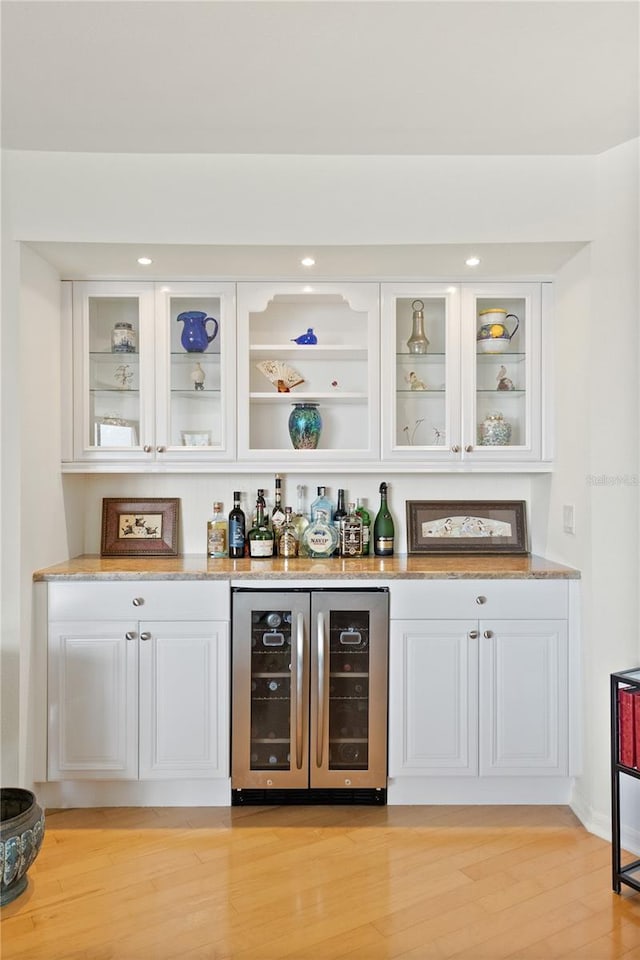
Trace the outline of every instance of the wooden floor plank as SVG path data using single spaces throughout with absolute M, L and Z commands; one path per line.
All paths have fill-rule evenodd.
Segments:
M 30 871 L 28 891 L 2 911 L 0 934 L 3 960 L 640 960 L 640 895 L 615 896 L 610 889 L 610 845 L 585 831 L 567 807 L 443 807 L 120 808 L 47 812 L 47 830 L 42 851 Z

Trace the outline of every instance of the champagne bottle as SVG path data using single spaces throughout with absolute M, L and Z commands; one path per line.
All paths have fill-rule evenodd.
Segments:
M 227 522 L 223 514 L 223 505 L 220 501 L 213 504 L 213 513 L 207 524 L 207 556 L 215 558 L 227 557 Z
M 273 556 L 274 542 L 273 532 L 266 524 L 264 516 L 264 507 L 259 496 L 256 503 L 256 522 L 249 533 L 249 549 L 251 558 L 267 558 Z
M 233 493 L 234 504 L 228 518 L 229 546 L 229 558 L 240 558 L 244 556 L 246 537 L 246 519 L 240 505 L 241 492 L 237 491 Z
M 383 481 L 379 487 L 381 503 L 374 524 L 374 554 L 381 557 L 392 556 L 394 552 L 394 522 L 388 507 L 387 498 L 387 484 Z
M 357 501 L 356 513 L 361 518 L 363 526 L 362 535 L 362 556 L 368 556 L 370 551 L 371 527 L 371 518 L 369 513 L 363 504 L 363 500 L 359 498 Z

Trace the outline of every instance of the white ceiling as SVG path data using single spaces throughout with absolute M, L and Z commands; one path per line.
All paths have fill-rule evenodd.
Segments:
M 596 154 L 638 135 L 638 2 L 601 2 L 502 2 L 301 0 L 278 2 L 147 0 L 80 2 L 2 0 L 2 131 L 4 148 L 59 151 L 358 154 Z

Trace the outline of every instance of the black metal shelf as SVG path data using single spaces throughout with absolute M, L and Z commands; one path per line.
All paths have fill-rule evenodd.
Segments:
M 621 861 L 620 820 L 620 778 L 623 774 L 640 780 L 640 769 L 630 767 L 620 762 L 620 742 L 619 691 L 621 687 L 631 687 L 640 691 L 640 667 L 610 674 L 611 749 L 612 869 L 612 888 L 617 894 L 621 894 L 621 887 L 623 883 L 640 893 L 640 859 L 632 861 L 623 865 Z

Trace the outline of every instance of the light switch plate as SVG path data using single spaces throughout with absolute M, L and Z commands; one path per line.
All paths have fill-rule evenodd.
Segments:
M 565 533 L 571 534 L 575 534 L 575 510 L 574 505 L 563 505 L 563 528 Z

